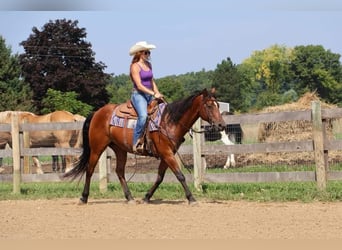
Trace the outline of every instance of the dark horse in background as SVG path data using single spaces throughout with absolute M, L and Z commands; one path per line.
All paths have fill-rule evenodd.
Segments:
M 196 202 L 186 182 L 185 177 L 181 171 L 175 156 L 175 154 L 184 140 L 184 136 L 190 129 L 199 117 L 221 130 L 226 126 L 219 110 L 219 105 L 214 95 L 215 89 L 209 91 L 205 89 L 200 92 L 192 95 L 186 98 L 166 105 L 161 115 L 158 131 L 148 132 L 149 139 L 154 156 L 160 159 L 157 178 L 154 184 L 144 197 L 142 201 L 148 203 L 156 190 L 163 180 L 167 168 L 170 168 L 184 189 L 186 197 L 190 204 Z M 133 128 L 124 128 L 110 125 L 110 121 L 114 110 L 120 105 L 116 104 L 107 104 L 88 117 L 85 122 L 83 128 L 83 152 L 74 168 L 63 176 L 70 177 L 74 179 L 81 176 L 86 173 L 85 183 L 80 202 L 87 204 L 91 179 L 96 165 L 102 153 L 108 145 L 115 152 L 116 158 L 116 172 L 126 198 L 128 202 L 135 202 L 127 184 L 125 177 L 125 167 L 127 159 L 127 153 L 133 153 L 132 144 Z M 155 99 L 149 107 L 153 106 L 159 100 Z M 141 155 L 151 155 L 147 151 Z
M 204 126 L 204 129 L 205 133 L 204 133 L 206 142 L 207 141 L 215 141 L 220 140 L 226 145 L 242 144 L 243 134 L 243 132 L 240 124 L 226 124 L 226 125 L 223 131 L 218 131 L 214 129 L 210 126 Z M 228 152 L 227 159 L 224 166 L 224 170 L 230 167 L 235 167 L 236 165 L 235 159 L 235 155 Z M 232 115 L 233 113 L 225 111 L 220 114 L 224 117 L 225 116 Z

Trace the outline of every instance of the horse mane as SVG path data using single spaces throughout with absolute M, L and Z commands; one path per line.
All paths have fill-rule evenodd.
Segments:
M 201 90 L 203 91 L 196 91 L 191 95 L 190 96 L 180 100 L 175 101 L 169 104 L 165 107 L 165 111 L 163 115 L 168 117 L 169 121 L 172 123 L 176 123 L 181 119 L 183 115 L 189 108 L 192 104 L 193 100 L 198 96 L 202 94 L 205 90 Z

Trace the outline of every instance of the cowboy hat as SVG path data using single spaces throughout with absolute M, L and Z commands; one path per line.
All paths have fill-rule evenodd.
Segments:
M 149 44 L 145 41 L 142 41 L 138 42 L 131 47 L 129 51 L 129 55 L 131 56 L 140 51 L 146 50 L 150 50 L 156 48 L 156 46 L 152 44 Z

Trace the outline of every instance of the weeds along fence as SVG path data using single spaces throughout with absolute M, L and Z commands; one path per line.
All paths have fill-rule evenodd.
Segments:
M 327 180 L 342 180 L 342 171 L 330 171 L 328 166 L 329 152 L 336 151 L 342 154 L 342 139 L 327 136 L 328 123 L 332 120 L 338 120 L 342 118 L 342 108 L 322 109 L 319 102 L 312 102 L 311 110 L 300 111 L 265 113 L 253 114 L 231 115 L 223 117 L 227 124 L 260 124 L 293 121 L 306 121 L 312 125 L 312 139 L 307 140 L 252 143 L 246 143 L 231 145 L 208 145 L 203 143 L 203 134 L 194 133 L 192 144 L 188 145 L 182 145 L 179 150 L 180 159 L 185 155 L 193 155 L 193 174 L 186 174 L 187 181 L 194 182 L 196 188 L 201 189 L 202 182 L 268 182 L 291 181 L 316 181 L 319 189 L 325 189 Z M 27 148 L 24 135 L 31 131 L 62 130 L 81 130 L 83 122 L 66 123 L 19 124 L 18 120 L 15 116 L 11 124 L 0 124 L 0 132 L 11 132 L 13 144 L 12 149 L 7 148 L 0 151 L 0 157 L 13 157 L 13 174 L 0 174 L 0 182 L 8 182 L 13 181 L 13 192 L 19 192 L 20 182 L 40 182 L 61 181 L 60 174 L 52 173 L 42 175 L 25 173 L 25 157 L 49 155 L 70 155 L 79 156 L 82 149 L 68 148 Z M 251 153 L 270 154 L 282 152 L 311 152 L 314 156 L 315 171 L 242 173 L 206 173 L 206 157 L 213 155 L 229 153 L 237 154 L 246 154 Z M 101 157 L 99 163 L 99 172 L 92 177 L 99 180 L 100 190 L 106 191 L 108 181 L 118 181 L 115 173 L 111 173 L 111 160 L 115 157 L 112 150 L 108 148 Z M 141 174 L 137 173 L 130 181 L 135 182 L 155 182 L 156 173 L 149 173 Z M 176 178 L 171 174 L 166 174 L 164 182 L 177 182 Z M 200 130 L 205 123 L 198 120 L 194 125 L 194 130 Z M 181 165 L 183 162 L 178 158 Z

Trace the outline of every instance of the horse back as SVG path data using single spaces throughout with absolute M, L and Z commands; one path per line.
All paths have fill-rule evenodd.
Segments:
M 74 115 L 71 113 L 67 111 L 61 110 L 63 111 L 55 111 L 47 115 L 50 115 L 45 118 L 51 122 L 71 122 L 75 121 Z

